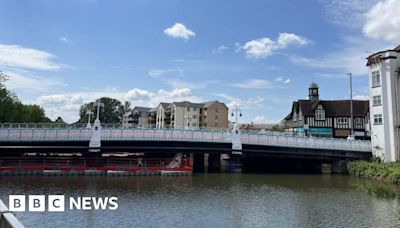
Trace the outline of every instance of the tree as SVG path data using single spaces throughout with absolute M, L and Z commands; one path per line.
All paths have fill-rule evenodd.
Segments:
M 7 89 L 4 84 L 8 79 L 7 75 L 0 71 L 0 122 L 2 123 L 6 122 L 19 123 L 24 123 L 51 122 L 51 120 L 45 116 L 45 113 L 43 108 L 37 105 L 25 105 L 21 103 L 15 94 Z
M 100 121 L 103 123 L 121 123 L 122 121 L 123 114 L 129 109 L 130 103 L 125 102 L 124 106 L 119 100 L 107 97 L 102 97 L 101 99 L 100 97 L 100 102 L 104 104 L 104 107 L 101 107 L 100 112 Z M 78 122 L 83 123 L 87 123 L 88 121 L 88 115 L 86 114 L 89 110 L 93 112 L 95 117 L 97 115 L 97 105 L 96 107 L 97 101 L 92 101 L 94 102 L 87 103 L 81 106 L 80 111 L 80 118 Z M 91 122 L 94 122 L 94 117 L 91 117 Z
M 283 132 L 285 129 L 285 120 L 282 120 L 280 123 L 273 126 L 272 126 L 271 130 L 275 131 L 279 131 Z

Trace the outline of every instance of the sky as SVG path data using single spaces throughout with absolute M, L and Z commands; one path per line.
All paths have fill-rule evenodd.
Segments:
M 357 99 L 368 99 L 368 83 L 366 57 L 375 52 L 393 48 L 400 43 L 400 0 L 394 0 L 262 0 L 201 0 L 119 0 L 115 1 L 97 0 L 46 0 L 24 1 L 2 0 L 0 4 L 0 69 L 11 77 L 6 86 L 16 93 L 22 102 L 41 105 L 52 120 L 60 116 L 68 122 L 77 122 L 80 105 L 104 96 L 132 102 L 132 106 L 157 106 L 159 102 L 183 101 L 202 102 L 216 100 L 224 102 L 231 108 L 239 106 L 243 114 L 240 122 L 277 123 L 290 112 L 292 101 L 307 98 L 309 84 L 315 82 L 320 86 L 320 99 L 349 99 L 349 81 L 347 73 L 353 73 L 353 96 Z

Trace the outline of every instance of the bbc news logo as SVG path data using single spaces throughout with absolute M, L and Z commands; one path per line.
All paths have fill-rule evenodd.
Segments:
M 30 211 L 31 212 L 45 212 L 47 207 L 47 211 L 52 212 L 62 212 L 66 210 L 67 207 L 70 210 L 118 210 L 118 197 L 106 197 L 102 198 L 96 197 L 71 197 L 67 198 L 69 203 L 66 205 L 66 197 L 63 195 L 48 195 L 46 200 L 46 195 L 9 195 L 9 211 L 18 212 Z

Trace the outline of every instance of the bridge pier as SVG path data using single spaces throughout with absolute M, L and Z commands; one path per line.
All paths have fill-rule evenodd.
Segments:
M 336 161 L 332 163 L 332 172 L 338 174 L 346 174 L 348 173 L 347 166 L 347 162 L 343 160 L 338 160 L 340 161 Z
M 192 153 L 193 161 L 193 168 L 192 166 L 193 172 L 200 172 L 200 173 L 204 172 L 204 154 L 200 153 L 201 154 L 195 153 L 193 155 Z
M 219 153 L 210 153 L 208 157 L 208 172 L 220 172 L 221 170 L 221 154 Z

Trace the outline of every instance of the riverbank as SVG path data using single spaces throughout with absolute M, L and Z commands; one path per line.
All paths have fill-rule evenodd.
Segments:
M 385 163 L 373 161 L 350 161 L 347 166 L 350 175 L 362 177 L 366 177 L 375 179 L 395 184 L 400 184 L 400 163 L 395 162 L 389 163 Z

